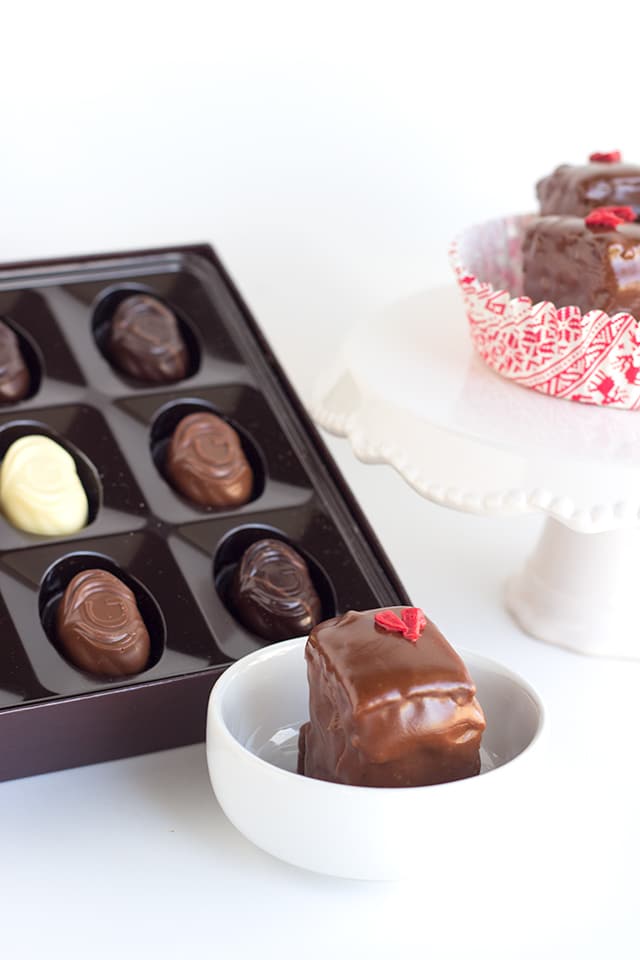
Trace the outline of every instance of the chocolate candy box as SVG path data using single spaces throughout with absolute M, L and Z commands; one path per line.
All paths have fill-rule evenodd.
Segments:
M 274 537 L 291 545 L 305 558 L 326 619 L 344 611 L 410 603 L 408 596 L 267 343 L 213 250 L 207 244 L 185 247 L 14 265 L 0 269 L 0 315 L 15 332 L 31 377 L 26 398 L 0 405 L 0 459 L 15 440 L 30 433 L 44 434 L 63 446 L 73 457 L 89 503 L 89 523 L 74 535 L 45 537 L 23 532 L 0 515 L 0 780 L 187 744 L 204 739 L 206 705 L 211 687 L 226 666 L 265 643 L 235 618 L 229 589 L 244 551 L 257 540 Z M 73 576 L 88 569 L 103 569 L 120 578 L 132 591 L 151 638 L 147 668 L 132 676 L 107 678 L 84 672 L 64 657 L 56 630 L 56 610 Z M 174 429 L 187 414 L 213 412 L 235 428 L 254 477 L 250 500 L 239 507 L 198 507 L 171 487 L 166 471 L 166 453 Z M 185 377 L 169 383 L 135 379 L 116 365 L 109 351 L 112 318 L 124 300 L 134 294 L 154 297 L 175 314 L 188 355 Z

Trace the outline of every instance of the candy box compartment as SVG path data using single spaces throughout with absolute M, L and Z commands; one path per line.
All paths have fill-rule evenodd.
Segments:
M 15 329 L 32 376 L 32 390 L 22 402 L 0 406 L 0 458 L 17 437 L 36 432 L 54 438 L 73 456 L 89 501 L 89 525 L 70 537 L 37 537 L 16 529 L 0 518 L 0 780 L 196 742 L 204 738 L 206 706 L 211 687 L 228 665 L 266 645 L 239 624 L 229 606 L 228 585 L 242 553 L 255 540 L 267 536 L 287 541 L 306 558 L 326 617 L 344 610 L 409 603 L 405 590 L 258 327 L 211 247 L 194 246 L 13 265 L 0 268 L 0 315 Z M 101 567 L 121 577 L 133 591 L 152 638 L 151 658 L 144 672 L 128 678 L 106 679 L 83 672 L 67 661 L 56 643 L 55 608 L 65 587 L 76 573 L 88 567 Z M 172 431 L 182 417 L 197 410 L 214 411 L 236 428 L 256 479 L 251 500 L 239 508 L 206 509 L 191 503 L 170 487 L 164 472 L 165 451 Z M 111 366 L 105 342 L 109 321 L 124 295 L 144 291 L 168 305 L 177 317 L 190 356 L 186 378 L 171 384 L 143 384 Z

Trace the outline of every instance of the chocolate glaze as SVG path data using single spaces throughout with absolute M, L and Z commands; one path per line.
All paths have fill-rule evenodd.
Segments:
M 558 306 L 577 305 L 583 313 L 594 308 L 610 313 L 629 312 L 640 319 L 640 224 L 623 224 L 615 229 L 589 228 L 580 217 L 548 216 L 536 219 L 527 230 L 523 244 L 524 293 L 535 303 L 547 299 Z
M 137 606 L 134 594 L 125 583 L 104 569 L 90 569 L 79 572 L 69 583 L 59 603 L 56 613 L 56 628 L 58 643 L 69 660 L 83 670 L 101 676 L 125 676 L 141 672 L 148 663 L 150 651 L 150 637 Z
M 108 352 L 115 365 L 124 372 L 140 380 L 152 382 L 171 382 L 185 377 L 188 369 L 188 351 L 180 332 L 176 317 L 164 304 L 149 295 L 133 295 L 121 301 L 114 314 L 109 332 Z
M 536 190 L 540 205 L 540 215 L 566 214 L 584 217 L 595 207 L 631 205 L 640 215 L 640 166 L 622 163 L 595 162 L 577 166 L 565 164 L 560 166 L 551 174 L 538 182 Z
M 188 499 L 202 506 L 222 507 L 243 505 L 251 498 L 254 480 L 251 468 L 244 454 L 238 434 L 226 421 L 212 413 L 198 412 L 184 417 L 173 432 L 168 448 L 166 460 L 166 473 L 173 486 Z
M 16 402 L 27 396 L 30 388 L 30 374 L 20 350 L 18 339 L 14 331 L 5 323 L 0 320 L 0 403 L 9 403 Z
M 322 613 L 321 603 L 310 578 L 308 567 L 304 560 L 294 549 L 284 542 L 276 539 L 264 539 L 253 543 L 245 552 L 236 570 L 231 587 L 230 598 L 237 617 L 247 628 L 267 641 L 277 641 L 304 635 L 320 620 Z
M 315 778 L 351 785 L 386 787 L 419 786 L 456 780 L 480 773 L 480 743 L 485 724 L 483 712 L 475 696 L 476 688 L 463 662 L 430 620 L 415 643 L 375 625 L 376 609 L 364 612 L 352 611 L 318 625 L 310 634 L 305 650 L 309 688 L 310 721 L 301 727 L 298 772 Z M 404 608 L 392 607 L 398 615 Z

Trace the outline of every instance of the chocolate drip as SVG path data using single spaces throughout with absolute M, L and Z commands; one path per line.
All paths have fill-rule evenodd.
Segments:
M 57 638 L 62 649 L 70 661 L 83 670 L 100 676 L 124 676 L 137 673 L 144 669 L 149 659 L 150 641 L 148 632 L 137 606 L 134 594 L 121 580 L 103 569 L 89 569 L 79 573 L 70 581 L 57 608 L 56 617 Z
M 115 365 L 124 372 L 137 379 L 152 382 L 171 382 L 185 377 L 188 369 L 188 351 L 180 333 L 176 317 L 165 305 L 151 296 L 135 295 L 122 300 L 114 314 L 109 335 L 108 351 Z
M 231 590 L 231 601 L 239 620 L 249 629 L 267 641 L 277 641 L 304 635 L 319 621 L 322 613 L 320 600 L 313 586 L 306 563 L 294 549 L 284 542 L 273 539 L 265 539 L 254 543 L 246 550 L 236 571 Z
M 251 468 L 244 454 L 237 432 L 221 418 L 211 413 L 200 412 L 186 416 L 180 421 L 171 438 L 166 459 L 166 473 L 173 486 L 188 499 L 202 506 L 222 507 L 243 505 L 251 498 L 254 480 Z
M 359 613 L 352 611 L 318 625 L 311 633 L 305 649 L 309 687 L 310 721 L 302 727 L 299 744 L 299 772 L 311 777 L 350 785 L 382 787 L 420 786 L 456 780 L 480 773 L 479 747 L 486 720 L 475 696 L 476 688 L 463 662 L 429 619 L 415 642 L 375 624 L 376 610 Z M 400 617 L 404 608 L 395 607 L 390 609 Z
M 11 403 L 21 400 L 28 394 L 30 386 L 30 374 L 20 350 L 18 339 L 14 331 L 5 323 L 0 320 L 0 402 Z

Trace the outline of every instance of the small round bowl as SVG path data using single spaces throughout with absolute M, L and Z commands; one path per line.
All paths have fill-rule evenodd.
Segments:
M 277 643 L 241 659 L 225 672 L 213 688 L 208 708 L 206 749 L 210 778 L 219 803 L 231 822 L 253 843 L 282 860 L 321 873 L 357 879 L 388 879 L 424 873 L 426 865 L 453 863 L 458 870 L 469 870 L 478 853 L 480 835 L 491 838 L 504 830 L 510 814 L 517 810 L 519 823 L 536 792 L 534 768 L 543 721 L 542 702 L 527 683 L 499 664 L 467 652 L 462 655 L 476 684 L 488 724 L 483 739 L 483 774 L 469 779 L 426 787 L 396 788 L 356 787 L 326 782 L 296 774 L 298 728 L 308 719 L 308 691 L 304 653 L 306 637 Z M 491 856 L 491 839 L 485 855 Z

